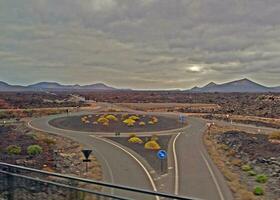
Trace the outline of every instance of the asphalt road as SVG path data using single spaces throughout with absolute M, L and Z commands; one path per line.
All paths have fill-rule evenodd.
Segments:
M 207 153 L 202 142 L 202 135 L 205 128 L 205 124 L 204 120 L 193 118 L 188 118 L 189 127 L 183 129 L 174 142 L 173 154 L 169 153 L 175 162 L 175 158 L 178 163 L 173 162 L 173 170 L 171 170 L 169 176 L 170 178 L 168 182 L 163 183 L 168 190 L 166 191 L 185 196 L 189 196 L 201 199 L 218 200 L 228 200 L 232 199 L 231 193 L 218 169 L 214 166 Z M 140 159 L 137 161 L 130 155 L 118 147 L 99 138 L 92 137 L 93 133 L 89 133 L 74 131 L 64 130 L 53 127 L 47 122 L 54 118 L 65 115 L 57 115 L 34 119 L 29 123 L 32 128 L 46 132 L 56 134 L 74 139 L 82 144 L 87 148 L 93 149 L 95 155 L 101 164 L 103 172 L 103 179 L 108 182 L 151 190 L 155 190 L 160 187 L 154 186 L 155 182 L 148 176 L 154 172 Z M 139 195 L 118 191 L 109 191 L 121 195 L 135 199 L 150 199 Z M 86 112 L 79 112 L 74 115 L 88 114 Z M 143 163 L 144 167 L 139 164 L 139 160 Z M 177 135 L 178 129 L 175 133 Z M 155 199 L 153 196 L 151 199 Z
M 102 167 L 104 181 L 112 183 L 135 187 L 145 189 L 154 190 L 152 183 L 146 173 L 140 165 L 130 155 L 121 149 L 115 146 L 100 139 L 91 136 L 93 133 L 81 133 L 77 131 L 62 130 L 51 126 L 47 123 L 51 119 L 58 116 L 49 116 L 32 120 L 29 124 L 31 128 L 42 131 L 67 137 L 77 141 L 82 144 L 86 148 L 93 149 L 93 154 L 96 156 Z M 149 197 L 144 195 L 128 192 L 117 190 L 112 190 L 104 189 L 108 192 L 114 193 L 114 194 L 140 200 L 147 199 L 155 199 L 155 197 Z
M 193 196 L 201 199 L 214 200 L 229 200 L 233 199 L 231 191 L 229 189 L 223 176 L 211 160 L 204 146 L 202 138 L 206 125 L 205 121 L 200 119 L 188 117 L 189 126 L 182 131 L 175 139 L 175 150 L 177 158 L 177 170 L 176 167 L 178 177 L 175 181 L 175 194 L 177 191 L 179 195 Z M 178 185 L 176 189 L 176 184 Z M 175 175 L 176 178 L 176 172 Z

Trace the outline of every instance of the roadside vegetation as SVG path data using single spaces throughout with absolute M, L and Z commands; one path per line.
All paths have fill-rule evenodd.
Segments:
M 91 156 L 92 161 L 89 167 L 91 173 L 85 174 L 84 162 L 82 162 L 83 156 L 81 152 L 82 148 L 79 144 L 69 139 L 41 132 L 33 131 L 28 128 L 22 123 L 17 123 L 13 124 L 0 125 L 0 133 L 1 137 L 0 148 L 0 160 L 3 162 L 39 169 L 52 172 L 61 172 L 71 174 L 75 174 L 79 176 L 91 178 L 98 180 L 102 180 L 102 174 L 101 167 L 94 156 Z
M 251 199 L 276 199 L 280 196 L 278 188 L 280 183 L 279 176 L 279 172 L 280 168 L 279 163 L 279 157 L 276 156 L 280 151 L 280 143 L 272 143 L 267 135 L 245 133 L 231 127 L 223 127 L 214 125 L 204 134 L 204 141 L 207 147 L 209 153 L 215 163 L 219 168 L 223 174 L 236 199 L 244 200 Z

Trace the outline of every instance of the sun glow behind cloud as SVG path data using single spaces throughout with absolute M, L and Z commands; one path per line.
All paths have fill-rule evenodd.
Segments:
M 188 68 L 190 70 L 188 71 L 195 72 L 201 72 L 203 68 L 201 68 L 203 67 L 198 65 L 194 65 Z

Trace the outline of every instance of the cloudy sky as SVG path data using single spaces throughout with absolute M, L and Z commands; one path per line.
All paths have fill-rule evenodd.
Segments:
M 69 84 L 77 83 L 84 84 L 102 82 L 119 87 L 127 87 L 143 89 L 189 88 L 197 85 L 201 86 L 210 81 L 214 81 L 218 83 L 246 77 L 267 85 L 280 85 L 280 0 L 274 0 L 0 0 L 0 80 L 15 84 L 28 84 L 40 81 L 56 81 Z

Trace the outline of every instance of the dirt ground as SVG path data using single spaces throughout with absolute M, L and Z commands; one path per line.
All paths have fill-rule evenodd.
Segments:
M 52 172 L 56 172 L 66 174 L 70 174 L 82 177 L 92 178 L 96 180 L 102 180 L 102 173 L 100 165 L 94 156 L 91 157 L 92 161 L 89 167 L 89 173 L 85 174 L 85 166 L 82 161 L 83 157 L 81 150 L 82 150 L 82 146 L 76 142 L 72 140 L 58 136 L 35 131 L 29 129 L 23 124 L 17 124 L 15 125 L 10 125 L 0 126 L 0 134 L 1 138 L 0 145 L 0 160 L 4 162 L 34 168 Z M 40 155 L 33 156 L 28 155 L 27 150 L 27 146 L 36 144 L 42 147 L 43 151 Z M 19 146 L 22 150 L 20 154 L 16 155 L 9 155 L 6 150 L 9 145 L 15 145 Z
M 74 116 L 58 118 L 50 121 L 49 123 L 53 126 L 64 129 L 79 131 L 94 132 L 118 132 L 122 133 L 145 132 L 150 132 L 168 130 L 179 128 L 183 125 L 177 119 L 173 117 L 169 117 L 157 116 L 158 122 L 154 124 L 147 124 L 153 116 L 145 115 L 139 115 L 140 119 L 132 126 L 127 126 L 121 118 L 122 114 L 115 114 L 119 121 L 110 121 L 107 127 L 101 123 L 96 124 L 92 124 L 98 120 L 98 118 L 103 115 L 97 114 L 99 115 L 93 115 L 89 119 L 89 123 L 85 123 L 80 119 L 85 116 Z M 143 126 L 139 125 L 139 122 L 145 122 L 146 125 Z M 127 118 L 133 114 L 126 116 Z
M 206 115 L 201 115 L 203 118 L 212 120 L 213 119 L 222 120 L 230 122 L 232 120 L 233 122 L 246 124 L 250 124 L 258 126 L 263 126 L 272 128 L 276 128 L 280 129 L 280 119 L 272 118 L 267 118 L 251 116 L 232 115 L 228 115 L 230 117 L 228 118 L 227 119 L 227 115 L 218 114 L 204 114 Z
M 148 150 L 144 148 L 144 144 L 139 144 L 129 143 L 128 140 L 130 138 L 118 137 L 110 137 L 112 138 L 108 138 L 125 146 L 131 149 L 136 152 L 144 158 L 158 174 L 161 174 L 161 162 L 157 157 L 157 152 L 159 151 Z M 162 149 L 167 151 L 168 149 L 168 144 L 171 138 L 172 137 L 167 135 L 165 136 L 157 136 L 158 138 L 157 142 L 158 142 Z M 162 163 L 163 165 L 163 173 L 167 172 L 168 169 L 167 160 L 166 158 Z M 147 137 L 138 137 L 140 138 L 144 141 L 148 141 L 150 139 Z
M 278 200 L 280 195 L 279 184 L 280 186 L 280 142 L 276 142 L 269 139 L 267 135 L 257 133 L 253 134 L 231 128 L 230 126 L 213 126 L 207 134 L 205 134 L 205 143 L 213 160 L 218 166 L 226 178 L 237 199 L 261 199 Z M 265 191 L 264 196 L 260 196 L 258 197 L 253 195 L 253 188 L 260 185 Z M 265 174 L 268 178 L 268 182 L 263 184 L 256 182 L 256 177 L 260 174 Z M 252 176 L 241 168 L 245 165 L 251 166 L 251 170 L 256 174 Z
M 206 112 L 212 112 L 217 110 L 221 107 L 216 104 L 212 104 L 188 103 L 118 103 L 120 104 L 115 104 L 117 105 L 127 107 L 133 109 L 150 112 L 154 111 L 167 112 L 183 112 L 181 111 L 188 112 L 199 112 L 197 113 Z

